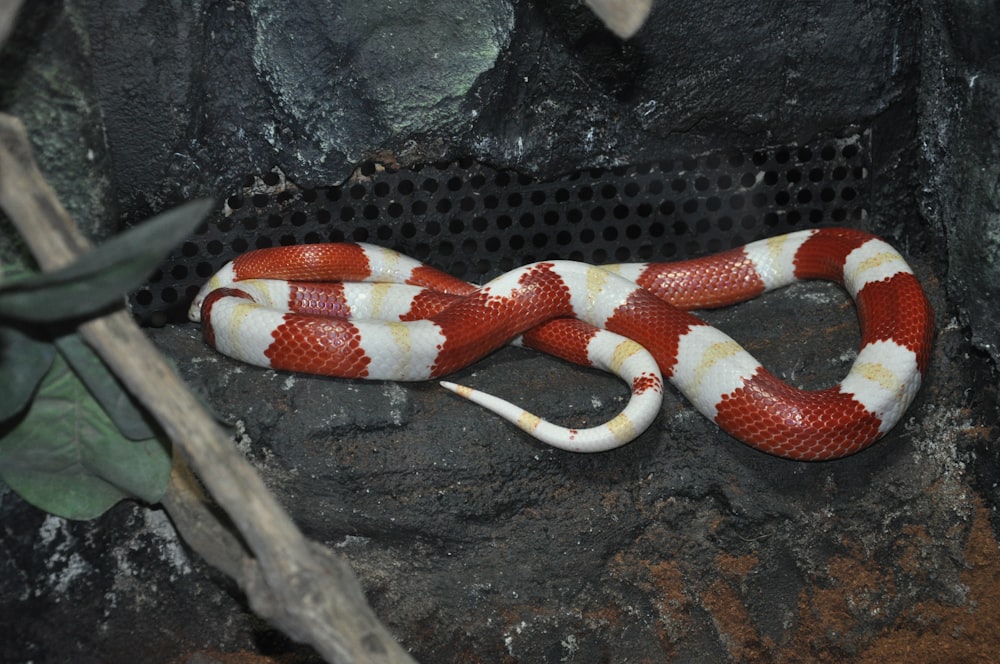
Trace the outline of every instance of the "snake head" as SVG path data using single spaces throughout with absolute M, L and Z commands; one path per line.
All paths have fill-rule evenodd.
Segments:
M 232 261 L 221 269 L 206 282 L 197 293 L 188 310 L 188 318 L 193 322 L 201 322 L 201 311 L 205 298 L 213 291 L 225 286 L 230 285 L 236 280 L 235 272 Z

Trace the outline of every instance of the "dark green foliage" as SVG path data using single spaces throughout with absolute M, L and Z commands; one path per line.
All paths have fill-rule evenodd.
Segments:
M 112 309 L 123 301 L 124 293 L 139 286 L 172 247 L 190 234 L 211 208 L 211 201 L 194 201 L 164 213 L 108 241 L 64 269 L 5 282 L 0 285 L 0 477 L 30 503 L 62 517 L 78 519 L 94 518 L 123 498 L 134 497 L 153 503 L 160 499 L 170 478 L 170 444 L 102 361 L 72 329 L 74 324 Z

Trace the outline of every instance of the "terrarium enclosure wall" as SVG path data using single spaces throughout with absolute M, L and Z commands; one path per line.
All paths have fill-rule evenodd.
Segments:
M 771 0 L 659 0 L 636 35 L 621 40 L 578 0 L 323 2 L 102 2 L 26 3 L 0 56 L 0 109 L 24 120 L 45 173 L 81 227 L 98 240 L 186 200 L 207 196 L 219 201 L 213 216 L 128 298 L 131 312 L 222 419 L 302 529 L 350 561 L 375 612 L 420 661 L 639 661 L 856 660 L 915 661 L 947 644 L 960 658 L 996 650 L 1000 594 L 997 543 L 996 361 L 1000 355 L 1000 124 L 1000 8 L 972 0 L 835 0 L 820 3 Z M 655 426 L 627 447 L 593 457 L 555 451 L 429 384 L 405 385 L 298 376 L 242 365 L 207 348 L 185 309 L 200 285 L 225 262 L 248 249 L 309 242 L 362 241 L 389 247 L 476 283 L 528 262 L 559 257 L 592 262 L 665 261 L 706 255 L 786 231 L 843 225 L 877 233 L 902 251 L 929 293 L 938 329 L 931 371 L 915 404 L 891 435 L 859 455 L 831 463 L 805 464 L 767 457 L 726 436 L 670 390 Z M 194 654 L 243 651 L 311 659 L 311 654 L 253 616 L 238 593 L 186 549 L 158 509 L 124 503 L 94 523 L 55 521 L 4 490 L 3 658 L 12 662 L 72 652 L 74 661 L 104 660 L 146 649 L 161 661 L 193 661 Z M 859 339 L 851 301 L 834 286 L 810 284 L 707 316 L 785 379 L 804 387 L 830 386 L 849 368 Z M 504 349 L 458 377 L 567 425 L 603 421 L 620 409 L 627 393 L 616 380 L 517 349 Z

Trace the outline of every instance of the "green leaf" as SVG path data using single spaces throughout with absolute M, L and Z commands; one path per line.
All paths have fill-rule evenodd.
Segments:
M 24 331 L 10 327 L 0 327 L 0 422 L 7 420 L 23 411 L 31 400 L 39 383 L 51 365 L 56 351 L 51 342 L 34 338 Z
M 124 439 L 110 420 L 62 358 L 57 355 L 26 414 L 0 441 L 0 477 L 27 501 L 48 512 L 70 519 L 87 519 L 97 517 L 121 499 L 132 497 L 154 504 L 161 498 L 169 482 L 171 459 L 168 445 L 157 438 L 134 442 Z
M 121 302 L 125 293 L 139 286 L 163 259 L 169 250 L 191 234 L 215 204 L 210 200 L 198 200 L 184 204 L 146 221 L 110 239 L 63 269 L 2 284 L 0 288 L 0 317 L 32 322 L 52 322 L 91 316 Z
M 91 394 L 114 423 L 121 434 L 131 440 L 136 441 L 155 437 L 158 433 L 151 425 L 151 418 L 78 333 L 56 338 L 56 347 Z

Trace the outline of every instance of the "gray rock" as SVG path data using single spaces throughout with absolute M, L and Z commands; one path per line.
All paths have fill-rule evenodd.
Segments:
M 1000 360 L 1000 186 L 1000 131 L 995 120 L 1000 109 L 1000 68 L 996 56 L 996 33 L 988 27 L 1000 22 L 1000 10 L 992 3 L 944 3 L 933 14 L 932 30 L 939 41 L 936 48 L 929 49 L 927 94 L 922 98 L 923 154 L 926 163 L 923 193 L 927 217 L 943 231 L 945 242 L 936 246 L 942 258 L 947 257 L 949 293 L 959 307 L 962 322 L 969 327 L 974 344 L 996 361 Z

